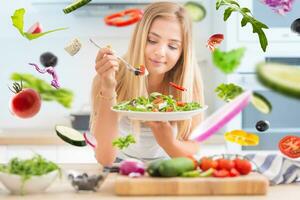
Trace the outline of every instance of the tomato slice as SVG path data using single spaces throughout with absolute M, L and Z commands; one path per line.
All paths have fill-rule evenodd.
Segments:
M 291 158 L 299 158 L 300 156 L 300 137 L 296 136 L 286 136 L 280 140 L 278 145 L 281 152 L 285 155 Z
M 120 27 L 130 25 L 137 22 L 142 18 L 143 14 L 143 10 L 139 9 L 127 9 L 125 10 L 120 12 L 114 13 L 105 17 L 104 20 L 107 25 Z

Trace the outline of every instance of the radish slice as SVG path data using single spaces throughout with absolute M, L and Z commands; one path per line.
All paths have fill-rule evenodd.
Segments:
M 91 147 L 96 148 L 96 144 L 95 144 L 88 139 L 86 131 L 85 133 L 84 131 L 83 135 L 86 143 L 91 146 Z
M 43 32 L 42 31 L 42 27 L 39 22 L 37 22 L 31 26 L 27 32 L 28 33 L 35 34 Z
M 252 93 L 251 91 L 246 91 L 240 95 L 233 100 L 229 103 L 226 104 L 215 112 L 209 117 L 200 124 L 192 133 L 190 137 L 190 139 L 195 140 L 199 142 L 201 142 L 207 139 L 215 133 L 225 125 L 233 118 L 243 110 L 249 103 L 251 99 Z

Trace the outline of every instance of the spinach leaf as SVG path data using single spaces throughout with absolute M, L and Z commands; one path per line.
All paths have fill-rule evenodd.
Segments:
M 223 83 L 219 85 L 214 91 L 218 93 L 218 97 L 222 99 L 226 102 L 230 102 L 228 101 L 232 100 L 239 95 L 244 91 L 242 87 L 239 86 L 232 83 L 226 84 Z

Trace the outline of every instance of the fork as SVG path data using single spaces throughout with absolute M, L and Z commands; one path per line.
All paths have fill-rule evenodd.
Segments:
M 117 55 L 116 54 L 113 50 L 113 53 L 115 53 L 115 56 L 124 63 L 128 70 L 132 71 L 135 75 L 140 75 L 141 73 L 142 72 L 138 69 L 137 69 L 131 65 L 124 59 L 121 57 Z M 104 48 L 100 46 L 91 39 L 89 39 L 90 42 L 100 49 Z M 145 73 L 146 76 L 148 73 Z

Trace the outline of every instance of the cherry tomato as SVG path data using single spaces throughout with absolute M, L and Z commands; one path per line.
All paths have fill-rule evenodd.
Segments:
M 12 90 L 15 94 L 11 100 L 10 104 L 11 112 L 17 116 L 21 118 L 28 118 L 32 117 L 38 113 L 40 109 L 41 105 L 41 100 L 40 96 L 35 90 L 28 88 L 24 89 L 22 88 L 22 84 L 14 83 L 14 91 Z
M 299 158 L 300 156 L 300 137 L 296 136 L 286 136 L 280 140 L 278 145 L 281 152 L 285 155 L 291 158 Z
M 214 170 L 213 175 L 214 177 L 225 178 L 223 177 L 228 177 L 229 175 L 229 171 L 224 169 L 220 169 L 222 170 Z
M 236 170 L 238 169 L 232 168 L 229 172 L 229 176 L 232 177 L 240 176 L 240 173 Z
M 248 160 L 236 158 L 234 161 L 236 170 L 240 173 L 240 174 L 245 175 L 249 174 L 252 170 L 252 166 L 250 162 Z
M 211 168 L 216 169 L 218 165 L 217 161 L 211 159 L 206 157 L 204 157 L 200 160 L 200 164 L 199 166 L 201 170 L 205 171 Z
M 219 170 L 224 169 L 229 171 L 233 168 L 235 167 L 235 163 L 231 160 L 226 159 L 222 158 L 221 159 L 217 159 L 218 164 L 218 168 Z

